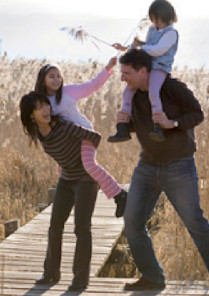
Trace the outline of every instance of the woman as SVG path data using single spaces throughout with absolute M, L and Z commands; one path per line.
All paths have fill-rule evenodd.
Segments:
M 87 140 L 92 142 L 95 147 L 97 147 L 101 138 L 99 134 L 75 125 L 74 123 L 65 120 L 58 116 L 51 116 L 51 108 L 48 98 L 36 92 L 32 92 L 22 97 L 20 104 L 21 119 L 25 133 L 29 136 L 30 140 L 36 144 L 38 139 L 45 150 L 62 168 L 61 174 L 56 189 L 52 211 L 48 236 L 48 247 L 44 265 L 44 272 L 40 279 L 36 280 L 36 284 L 45 284 L 58 282 L 60 278 L 61 248 L 64 225 L 71 211 L 73 206 L 75 206 L 75 233 L 77 237 L 73 268 L 74 277 L 67 291 L 85 290 L 88 284 L 92 249 L 91 224 L 91 219 L 98 190 L 98 183 L 93 180 L 83 167 L 81 159 L 81 144 L 82 140 Z

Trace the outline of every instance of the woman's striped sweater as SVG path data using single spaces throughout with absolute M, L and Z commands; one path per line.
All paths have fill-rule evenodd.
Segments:
M 81 155 L 81 141 L 86 140 L 91 141 L 96 148 L 98 146 L 101 138 L 100 134 L 89 130 L 74 124 L 73 122 L 67 121 L 63 119 L 59 119 L 55 125 L 52 128 L 49 134 L 44 138 L 40 133 L 38 137 L 41 143 L 45 152 L 51 156 L 62 168 L 61 178 L 72 181 L 81 180 L 93 180 L 88 174 L 85 170 L 82 164 Z

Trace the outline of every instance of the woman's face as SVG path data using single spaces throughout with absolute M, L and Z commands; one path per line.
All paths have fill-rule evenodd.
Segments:
M 48 96 L 52 96 L 56 94 L 57 91 L 60 87 L 62 83 L 63 79 L 61 74 L 59 70 L 60 69 L 55 68 L 51 68 L 48 72 L 45 77 L 45 85 L 47 93 Z
M 33 111 L 31 118 L 34 119 L 34 120 L 38 126 L 43 125 L 49 124 L 51 120 L 51 109 L 50 105 L 44 102 L 37 101 L 36 106 L 36 107 Z

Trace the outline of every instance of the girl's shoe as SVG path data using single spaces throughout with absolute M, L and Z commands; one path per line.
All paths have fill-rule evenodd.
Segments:
M 126 205 L 127 193 L 126 191 L 122 189 L 120 193 L 117 195 L 113 197 L 117 206 L 115 214 L 116 217 L 122 217 L 124 213 L 125 207 Z

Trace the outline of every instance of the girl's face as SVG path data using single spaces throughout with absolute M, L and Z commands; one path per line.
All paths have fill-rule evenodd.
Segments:
M 51 120 L 51 109 L 50 105 L 44 102 L 37 101 L 36 106 L 36 107 L 33 111 L 31 118 L 35 120 L 35 121 L 38 126 L 43 125 L 49 124 Z
M 164 23 L 160 18 L 156 19 L 153 15 L 151 18 L 151 20 L 152 22 L 156 28 L 158 30 L 162 29 L 168 26 L 168 24 Z
M 45 77 L 45 85 L 48 97 L 49 96 L 51 96 L 55 95 L 57 91 L 60 87 L 62 83 L 63 78 L 62 77 L 61 73 L 60 73 L 59 69 L 55 68 L 53 68 L 49 70 Z

